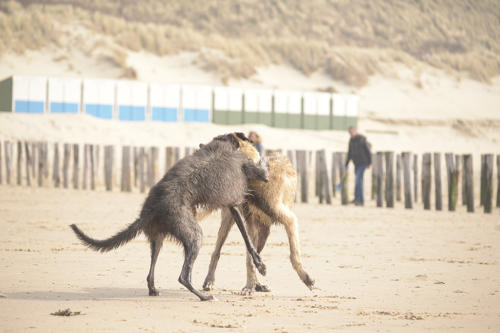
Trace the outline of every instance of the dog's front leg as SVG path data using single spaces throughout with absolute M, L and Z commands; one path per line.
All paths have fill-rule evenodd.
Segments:
M 261 274 L 264 275 L 266 274 L 266 267 L 262 261 L 259 254 L 258 254 L 250 240 L 244 224 L 243 219 L 240 213 L 236 207 L 231 207 L 230 210 L 237 225 L 242 235 L 246 245 L 248 251 L 251 256 L 256 267 Z

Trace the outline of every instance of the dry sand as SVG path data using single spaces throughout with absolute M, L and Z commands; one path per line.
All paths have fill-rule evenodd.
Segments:
M 237 230 L 232 230 L 220 260 L 214 293 L 219 302 L 200 302 L 177 282 L 182 262 L 182 250 L 177 246 L 168 242 L 160 255 L 156 279 L 162 295 L 148 298 L 145 279 L 149 263 L 149 246 L 142 236 L 112 253 L 100 254 L 84 248 L 67 227 L 74 222 L 94 237 L 108 237 L 134 219 L 144 198 L 144 194 L 131 194 L 14 187 L 3 185 L 0 189 L 0 331 L 5 332 L 111 332 L 138 331 L 199 332 L 212 331 L 287 332 L 308 331 L 323 332 L 337 330 L 363 332 L 383 331 L 496 332 L 500 331 L 500 221 L 497 214 L 465 214 L 462 209 L 455 213 L 397 209 L 376 209 L 371 202 L 366 208 L 333 206 L 297 205 L 294 209 L 299 218 L 303 260 L 306 269 L 315 279 L 319 289 L 311 292 L 301 283 L 289 263 L 287 239 L 283 228 L 274 226 L 263 255 L 269 273 L 262 280 L 272 288 L 272 292 L 245 297 L 238 294 L 245 280 L 244 247 Z M 193 272 L 194 285 L 201 288 L 220 221 L 215 214 L 203 222 L 204 244 Z M 80 316 L 58 317 L 49 314 L 65 308 L 82 312 Z

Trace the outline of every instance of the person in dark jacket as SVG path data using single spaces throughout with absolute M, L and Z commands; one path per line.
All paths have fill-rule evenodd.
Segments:
M 364 205 L 363 178 L 364 172 L 366 168 L 370 167 L 371 163 L 371 158 L 370 145 L 367 141 L 366 137 L 360 134 L 358 134 L 356 128 L 351 126 L 348 130 L 351 138 L 349 142 L 347 158 L 345 166 L 347 171 L 348 163 L 352 160 L 355 166 L 355 200 L 352 202 L 356 205 Z

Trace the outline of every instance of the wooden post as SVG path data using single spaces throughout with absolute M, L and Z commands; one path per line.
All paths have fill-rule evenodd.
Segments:
M 122 171 L 121 178 L 121 191 L 124 192 L 129 192 L 131 191 L 130 170 L 130 146 L 123 146 L 122 149 L 122 158 L 121 173 Z
M 25 142 L 24 144 L 25 150 L 25 154 L 26 158 L 25 161 L 26 181 L 28 186 L 31 186 L 30 172 L 31 166 L 31 161 L 30 146 L 28 142 Z M 0 169 L 0 174 L 1 172 L 1 167 Z M 1 150 L 0 148 L 0 152 L 1 154 Z M 0 177 L 1 179 L 1 175 Z M 1 180 L 0 182 L 1 184 Z
M 73 187 L 74 189 L 78 189 L 79 183 L 79 145 L 77 144 L 73 144 L 73 179 L 72 177 L 73 183 Z
M 448 196 L 448 211 L 455 211 L 456 209 L 457 195 L 457 191 L 458 173 L 456 169 L 456 166 L 453 155 L 452 153 L 445 153 L 445 157 L 447 172 Z
M 429 210 L 430 208 L 431 181 L 431 153 L 425 153 L 422 157 L 422 180 L 421 178 L 422 184 L 421 186 L 422 190 L 422 198 L 424 209 Z
M 306 203 L 308 202 L 308 189 L 307 168 L 306 151 L 302 150 L 297 150 L 296 153 L 297 165 L 299 173 L 300 178 L 301 190 L 301 202 Z
M 145 149 L 144 147 L 140 147 L 139 151 L 138 160 L 138 174 L 139 180 L 140 192 L 143 193 L 145 192 L 145 178 L 144 171 Z
M 32 142 L 31 145 L 31 154 L 32 152 L 31 166 L 32 176 L 34 180 L 36 176 L 37 164 L 37 144 L 36 142 Z
M 496 156 L 497 175 L 497 194 L 496 207 L 500 207 L 500 154 Z
M 320 202 L 322 202 L 323 197 L 324 199 L 323 192 L 324 188 L 322 170 L 322 163 L 323 163 L 325 159 L 324 152 L 323 150 L 317 150 L 316 152 L 315 165 L 316 187 L 316 195 L 320 197 Z
M 402 163 L 401 158 L 401 154 L 397 154 L 396 161 L 396 199 L 397 201 L 401 201 L 401 182 L 402 170 L 401 165 Z
M 90 162 L 90 186 L 91 190 L 95 190 L 95 179 L 96 175 L 95 174 L 96 169 L 95 160 L 95 151 L 94 146 L 92 143 L 89 148 Z
M 410 153 L 408 152 L 403 152 L 402 154 L 403 170 L 403 175 L 405 199 L 405 208 L 410 209 L 412 208 L 411 182 L 410 169 Z
M 486 188 L 486 183 L 485 185 L 486 177 L 486 163 L 485 159 L 486 155 L 485 154 L 481 154 L 481 160 L 480 179 L 480 206 L 483 206 L 484 204 Z
M 386 174 L 385 190 L 386 206 L 390 208 L 394 207 L 394 176 L 393 172 L 394 158 L 394 153 L 392 152 L 385 152 L 385 166 Z
M 84 144 L 83 149 L 83 166 L 82 185 L 82 189 L 86 189 L 87 187 L 88 164 L 89 146 L 89 144 Z
M 345 153 L 343 152 L 337 152 L 338 159 L 337 160 L 337 168 L 339 169 L 340 185 L 341 183 L 340 189 L 341 193 L 341 204 L 346 206 L 349 202 L 348 193 L 348 174 L 346 174 L 345 167 Z
M 139 154 L 139 148 L 137 147 L 133 147 L 133 181 L 134 187 L 137 187 L 138 177 L 138 172 Z
M 337 158 L 337 154 L 335 152 L 333 153 L 332 154 L 331 173 L 332 194 L 334 198 L 335 196 L 336 198 L 337 176 L 337 171 L 336 173 L 337 167 L 337 161 L 336 163 Z
M 320 171 L 321 165 L 320 166 L 321 162 L 320 163 L 321 155 L 321 150 L 317 150 L 315 154 L 315 182 L 316 186 L 315 188 L 316 192 L 316 196 L 320 197 L 319 198 L 319 203 L 322 203 L 324 198 L 323 195 L 323 191 L 322 193 L 323 186 L 321 176 L 321 169 Z
M 60 181 L 59 162 L 59 146 L 57 142 L 55 143 L 54 144 L 54 148 L 53 167 L 53 173 L 52 177 L 53 179 L 54 185 L 57 189 L 60 185 Z
M 42 147 L 43 145 L 43 158 L 44 156 L 43 169 L 44 177 L 48 179 L 49 177 L 49 173 L 48 152 L 48 142 L 43 142 Z
M 105 183 L 105 187 L 107 191 L 112 191 L 113 183 L 113 153 L 114 147 L 111 145 L 106 145 L 104 149 L 104 165 Z
M 68 188 L 68 171 L 69 167 L 70 153 L 71 147 L 70 145 L 65 143 L 63 147 L 64 147 L 63 156 L 63 167 L 62 171 L 63 175 L 63 186 L 64 188 Z
M 325 149 L 317 152 L 318 157 L 319 179 L 319 200 L 321 204 L 323 201 L 324 196 L 327 204 L 331 204 L 330 187 L 326 162 L 326 154 Z
M 414 175 L 413 179 L 414 191 L 414 202 L 417 202 L 418 200 L 418 156 L 417 154 L 413 154 L 413 169 Z
M 332 181 L 332 196 L 335 198 L 337 194 L 337 153 L 332 153 L 332 168 L 330 173 Z
M 485 182 L 484 199 L 484 213 L 491 213 L 492 209 L 493 189 L 493 154 L 485 154 L 484 158 L 485 166 L 485 173 L 484 178 L 485 176 L 484 184 Z
M 434 153 L 434 161 L 435 183 L 435 196 L 436 194 L 435 202 L 435 206 L 436 210 L 442 210 L 442 198 L 441 177 L 441 154 L 439 153 Z
M 173 166 L 175 162 L 174 161 L 175 156 L 174 155 L 175 152 L 173 147 L 166 147 L 165 152 L 166 159 L 165 168 L 165 173 Z
M 3 172 L 2 168 L 3 170 L 2 161 L 3 163 L 2 158 L 2 143 L 0 140 L 0 183 L 1 185 L 3 181 L 2 176 Z
M 459 185 L 461 181 L 460 179 L 462 178 L 461 165 L 461 155 L 457 154 L 455 156 L 455 162 L 456 180 L 456 202 L 458 202 L 459 189 Z
M 0 183 L 1 185 L 3 181 L 2 176 L 3 172 L 2 168 L 3 170 L 2 161 L 3 163 L 2 158 L 2 143 L 0 140 Z
M 148 185 L 151 189 L 155 184 L 158 172 L 158 148 L 156 147 L 150 147 L 149 151 L 148 172 Z
M 17 163 L 16 167 L 17 167 L 16 173 L 17 179 L 17 185 L 21 185 L 21 181 L 22 173 L 21 175 L 22 157 L 22 145 L 21 141 L 18 141 L 17 144 Z
M 474 198 L 473 175 L 473 161 L 472 156 L 471 154 L 467 154 L 463 156 L 465 162 L 464 177 L 466 178 L 465 183 L 466 198 L 467 208 L 467 212 L 474 212 Z
M 11 179 L 11 145 L 9 141 L 4 141 L 4 152 L 5 158 L 6 178 L 6 184 L 10 185 Z
M 295 171 L 296 169 L 297 171 L 297 164 L 294 151 L 292 150 L 288 150 L 287 153 L 287 155 Z M 298 198 L 298 193 L 299 192 L 295 191 L 295 197 L 294 202 L 297 202 Z
M 465 205 L 467 204 L 466 182 L 466 160 L 465 155 L 462 155 L 462 183 L 461 181 L 462 187 L 462 204 Z
M 377 185 L 377 181 L 378 181 L 377 177 L 378 171 L 378 165 L 376 159 L 376 154 L 372 153 L 371 156 L 372 164 L 371 183 L 371 198 L 372 200 L 376 199 L 376 196 L 378 192 Z
M 44 170 L 44 163 L 45 159 L 44 154 L 43 144 L 42 142 L 38 142 L 37 144 L 38 158 L 38 185 L 39 187 L 43 186 Z
M 179 147 L 175 147 L 174 150 L 174 155 L 175 159 L 174 160 L 174 164 L 178 161 L 180 160 L 180 149 Z
M 383 177 L 384 173 L 383 162 L 383 153 L 381 152 L 377 152 L 375 156 L 377 172 L 376 177 L 377 191 L 376 202 L 376 206 L 379 207 L 383 207 Z

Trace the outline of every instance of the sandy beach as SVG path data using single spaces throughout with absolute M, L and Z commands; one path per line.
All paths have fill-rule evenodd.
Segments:
M 216 277 L 216 287 L 213 293 L 220 301 L 201 303 L 176 281 L 182 264 L 182 249 L 167 241 L 160 255 L 156 278 L 161 293 L 159 297 L 148 297 L 145 279 L 149 263 L 149 247 L 142 235 L 112 253 L 100 254 L 87 249 L 76 240 L 68 225 L 74 222 L 95 238 L 105 238 L 135 219 L 145 194 L 96 192 L 3 186 L 0 190 L 0 220 L 2 224 L 0 242 L 0 320 L 3 332 L 86 332 L 90 331 L 109 332 L 139 331 L 202 332 L 219 330 L 256 332 L 341 331 L 351 332 L 382 331 L 497 332 L 500 328 L 500 250 L 497 240 L 500 233 L 498 214 L 466 214 L 461 206 L 456 213 L 402 209 L 377 209 L 371 201 L 366 207 L 297 204 L 294 209 L 299 218 L 303 262 L 306 269 L 316 280 L 317 290 L 309 291 L 300 281 L 289 263 L 287 238 L 283 228 L 274 226 L 262 257 L 268 268 L 267 276 L 260 279 L 272 289 L 271 293 L 243 296 L 239 294 L 245 279 L 244 246 L 240 235 L 234 227 L 223 250 Z M 194 285 L 201 289 L 219 224 L 219 216 L 214 215 L 203 221 L 204 243 L 193 272 Z M 69 317 L 53 316 L 49 313 L 68 308 L 82 315 Z

